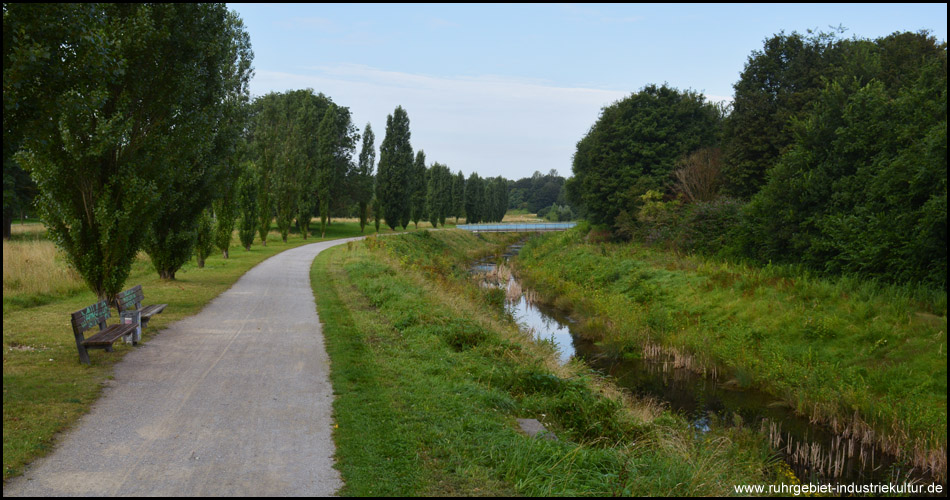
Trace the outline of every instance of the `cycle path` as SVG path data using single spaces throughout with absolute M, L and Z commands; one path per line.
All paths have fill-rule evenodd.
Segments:
M 21 476 L 9 480 L 3 489 L 3 496 L 332 496 L 343 485 L 337 470 L 333 468 L 332 413 L 333 392 L 329 379 L 329 363 L 309 278 L 312 261 L 321 250 L 361 238 L 350 238 L 310 244 L 285 251 L 257 265 L 197 314 L 174 323 L 129 354 L 115 367 L 115 378 L 89 412 L 59 442 L 51 454 L 34 462 Z

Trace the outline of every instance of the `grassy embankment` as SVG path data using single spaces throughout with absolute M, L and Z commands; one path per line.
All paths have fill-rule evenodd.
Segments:
M 889 286 L 844 278 L 833 280 L 813 278 L 797 269 L 752 267 L 651 249 L 635 244 L 586 243 L 584 230 L 577 229 L 530 242 L 515 261 L 521 280 L 555 305 L 583 320 L 582 332 L 619 356 L 639 356 L 653 352 L 673 354 L 697 370 L 720 368 L 733 385 L 765 388 L 791 405 L 801 414 L 829 424 L 840 433 L 870 439 L 919 466 L 932 468 L 938 477 L 946 477 L 947 330 L 946 293 Z
M 781 472 L 783 463 L 767 460 L 767 447 L 749 428 L 720 429 L 698 438 L 687 422 L 648 401 L 632 401 L 579 363 L 559 366 L 551 344 L 535 343 L 504 314 L 504 292 L 481 289 L 470 278 L 466 267 L 474 259 L 498 250 L 509 236 L 446 231 L 364 240 L 322 252 L 315 261 L 311 277 L 331 363 L 334 402 L 336 459 L 346 485 L 340 493 L 349 496 L 482 495 L 730 495 L 734 484 L 761 483 L 790 479 Z M 555 441 L 528 438 L 517 430 L 516 418 L 537 418 L 560 438 Z
M 90 350 L 91 366 L 82 365 L 79 361 L 69 319 L 71 313 L 95 302 L 96 298 L 48 240 L 41 224 L 14 224 L 10 241 L 3 241 L 3 480 L 21 472 L 23 465 L 48 452 L 52 446 L 55 434 L 70 427 L 90 407 L 113 372 L 113 365 L 134 347 L 116 343 L 116 353 Z M 175 281 L 161 281 L 143 252 L 134 263 L 126 288 L 142 284 L 147 304 L 168 303 L 166 310 L 151 320 L 143 336 L 145 342 L 172 322 L 198 312 L 213 298 L 227 289 L 250 268 L 268 257 L 290 248 L 322 240 L 312 236 L 307 240 L 293 232 L 284 244 L 273 225 L 266 248 L 257 238 L 250 251 L 245 251 L 234 236 L 228 260 L 215 251 L 200 270 L 192 260 L 179 271 Z M 328 228 L 326 240 L 360 235 L 359 222 L 336 220 Z M 110 324 L 116 321 L 117 313 L 113 309 Z M 373 234 L 374 228 L 370 225 L 364 234 Z M 432 226 L 420 222 L 420 229 Z

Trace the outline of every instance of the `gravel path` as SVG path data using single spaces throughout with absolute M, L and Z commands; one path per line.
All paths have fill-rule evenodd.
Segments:
M 338 471 L 333 468 L 335 447 L 331 437 L 333 392 L 329 379 L 329 362 L 309 280 L 310 265 L 319 251 L 357 238 L 311 244 L 282 252 L 253 268 L 199 313 L 175 323 L 127 355 L 115 368 L 115 379 L 86 416 L 62 438 L 53 453 L 33 463 L 22 476 L 12 479 L 3 487 L 3 495 L 52 496 L 328 496 L 343 486 Z

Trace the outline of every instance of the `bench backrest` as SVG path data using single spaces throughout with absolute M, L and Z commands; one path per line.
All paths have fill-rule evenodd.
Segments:
M 75 312 L 71 316 L 72 327 L 75 333 L 79 334 L 94 327 L 99 326 L 101 330 L 105 325 L 106 319 L 110 318 L 110 310 L 106 301 L 99 301 L 97 303 Z
M 132 310 L 139 309 L 144 300 L 144 296 L 141 285 L 136 285 L 136 286 L 128 290 L 121 292 L 116 296 L 117 302 L 117 308 L 120 313 L 127 310 Z

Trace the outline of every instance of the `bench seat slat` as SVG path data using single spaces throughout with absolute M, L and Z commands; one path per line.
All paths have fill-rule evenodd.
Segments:
M 108 327 L 105 329 L 83 340 L 83 345 L 92 346 L 109 346 L 117 339 L 122 336 L 134 332 L 137 327 L 135 324 L 117 324 Z
M 155 305 L 144 306 L 141 313 L 142 317 L 150 317 L 156 314 L 160 313 L 166 308 L 168 304 L 153 304 Z

